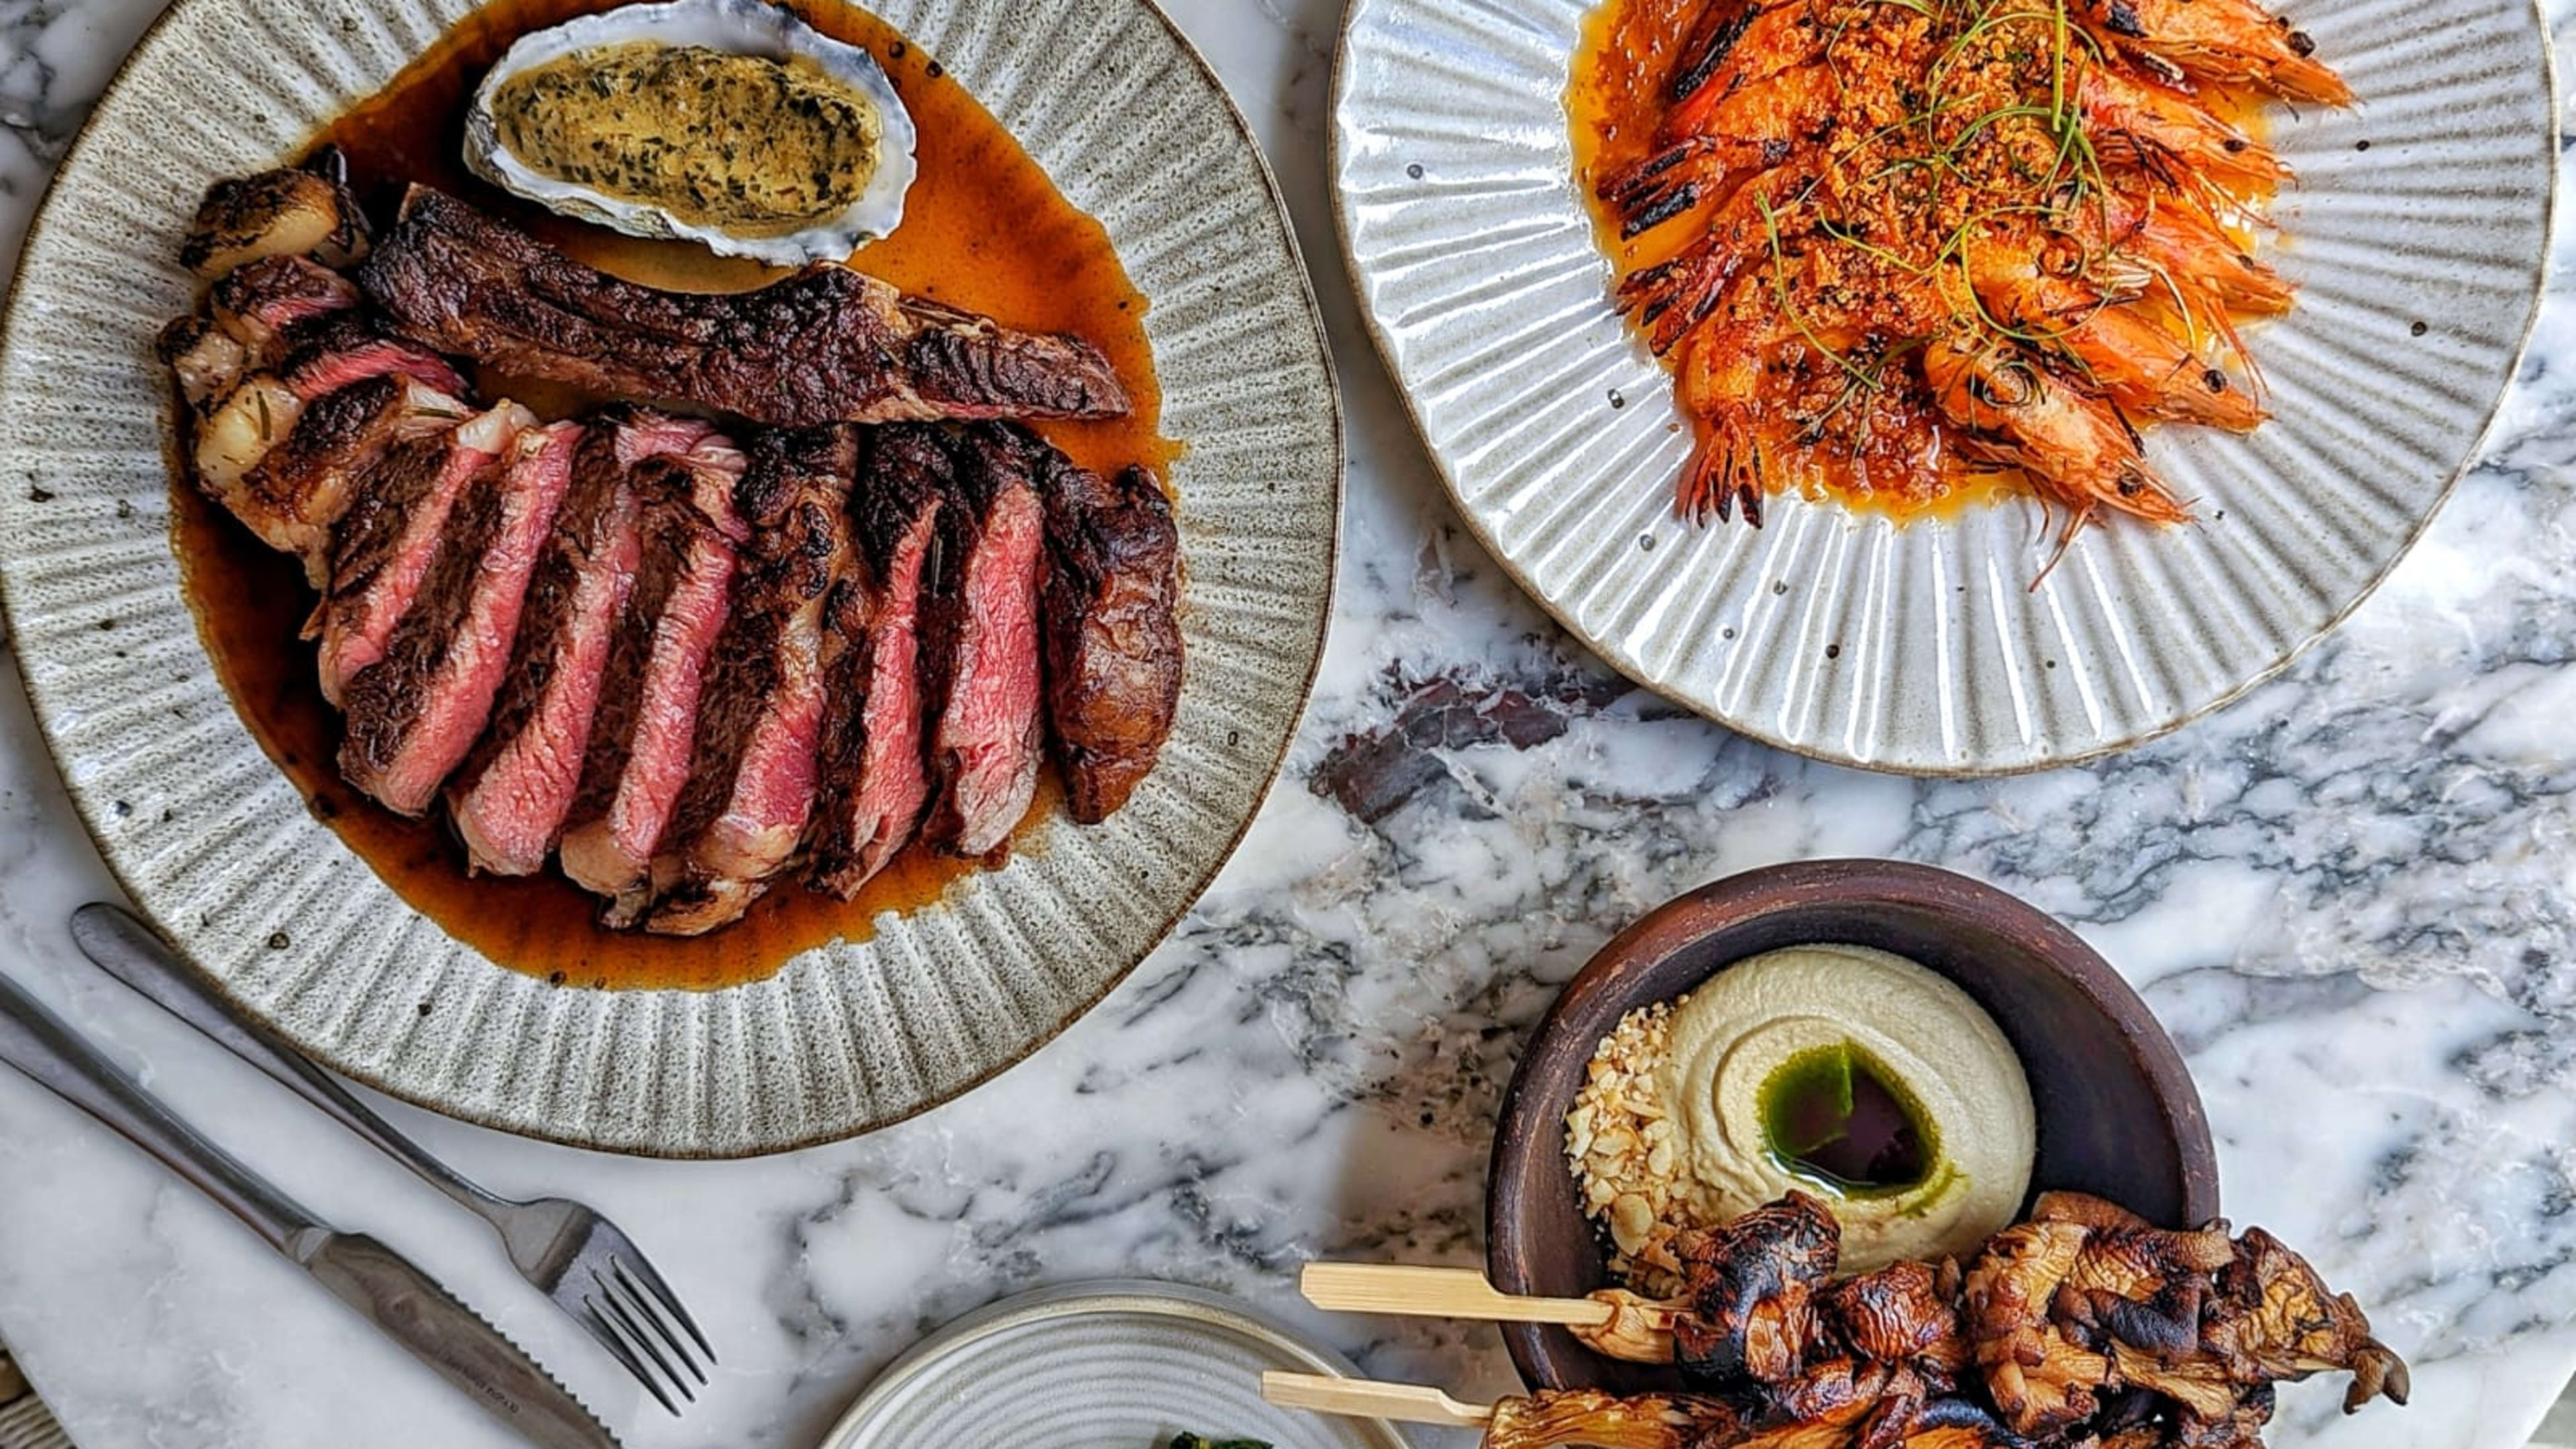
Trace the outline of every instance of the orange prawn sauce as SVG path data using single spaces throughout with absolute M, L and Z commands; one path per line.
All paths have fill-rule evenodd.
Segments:
M 1590 212 L 1597 244 L 1611 264 L 1614 283 L 1675 260 L 1701 235 L 1702 214 L 1694 212 L 1626 238 L 1617 207 L 1602 197 L 1602 182 L 1644 162 L 1659 150 L 1658 130 L 1671 106 L 1665 90 L 1707 5 L 1693 0 L 1605 0 L 1586 19 L 1564 97 L 1574 160 L 1574 178 Z M 1826 415 L 1849 407 L 1853 395 L 1873 392 L 1867 384 L 1821 388 L 1812 383 L 1798 407 L 1767 410 L 1758 442 L 1776 483 L 1900 520 L 1953 516 L 1971 507 L 2036 490 L 2024 470 L 1976 457 L 1954 443 L 1950 427 L 1924 400 L 1883 393 L 1869 399 L 1875 430 L 1864 424 L 1861 439 L 1819 448 L 1813 434 L 1790 424 L 1785 414 Z M 2221 120 L 2263 141 L 2266 98 L 2256 92 L 2202 87 L 2199 103 Z M 2221 217 L 2227 237 L 2250 255 L 2256 242 L 2253 221 L 2271 200 L 2271 187 L 2238 189 Z M 1687 370 L 1697 336 L 1686 336 L 1663 356 L 1687 417 L 1691 412 Z M 1746 271 L 1757 278 L 1766 263 L 1756 259 Z M 1722 314 L 1701 325 L 1703 329 L 1725 326 Z M 2143 299 L 2134 305 L 2153 313 L 2160 304 Z M 1653 330 L 1640 316 L 1630 318 L 1642 333 Z M 1828 368 L 1828 381 L 1845 383 Z
M 694 939 L 609 931 L 596 924 L 596 901 L 551 871 L 527 878 L 470 877 L 444 823 L 397 818 L 343 783 L 335 766 L 342 722 L 319 693 L 313 650 L 298 634 L 314 600 L 297 561 L 267 549 L 175 471 L 173 540 L 202 639 L 245 724 L 324 822 L 410 905 L 492 960 L 561 984 L 599 988 L 715 988 L 766 977 L 800 951 L 837 939 L 864 940 L 878 915 L 929 906 L 978 864 L 909 848 L 849 903 L 803 889 L 791 869 L 739 922 Z M 1027 152 L 937 61 L 880 20 L 850 6 L 806 1 L 792 7 L 816 29 L 869 50 L 884 67 L 919 128 L 918 171 L 899 229 L 854 256 L 854 264 L 901 287 L 1030 331 L 1075 333 L 1103 349 L 1136 406 L 1124 419 L 1042 424 L 1048 437 L 1086 467 L 1104 471 L 1139 462 L 1161 473 L 1182 449 L 1159 433 L 1160 391 L 1142 322 L 1148 301 L 1129 280 L 1101 225 L 1068 202 Z M 558 217 L 478 182 L 461 165 L 462 113 L 485 69 L 518 35 L 612 6 L 604 0 L 503 0 L 469 16 L 394 80 L 315 139 L 341 146 L 372 215 L 382 218 L 405 183 L 431 184 L 466 197 L 598 268 L 661 287 L 715 292 L 753 287 L 782 273 L 684 243 L 635 239 Z M 474 379 L 484 398 L 516 397 L 546 416 L 567 416 L 601 400 L 568 388 L 483 372 Z M 1016 835 L 1020 848 L 1063 804 L 1051 767 Z

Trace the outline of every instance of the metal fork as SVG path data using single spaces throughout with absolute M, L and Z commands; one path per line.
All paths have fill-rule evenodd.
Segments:
M 693 1383 L 705 1386 L 714 1356 L 706 1339 L 665 1282 L 625 1233 L 589 1206 L 560 1197 L 518 1201 L 501 1198 L 449 1169 L 362 1104 L 340 1083 L 221 998 L 144 923 L 116 906 L 94 902 L 75 911 L 70 930 L 81 951 L 110 974 L 284 1085 L 491 1224 L 500 1234 L 514 1268 L 564 1312 L 575 1318 L 673 1415 L 681 1413 L 671 1391 L 694 1403 Z

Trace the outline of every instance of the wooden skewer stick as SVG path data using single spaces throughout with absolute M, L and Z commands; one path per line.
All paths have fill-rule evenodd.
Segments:
M 1261 1379 L 1262 1397 L 1273 1405 L 1348 1416 L 1476 1428 L 1488 1426 L 1494 1413 L 1490 1406 L 1463 1404 L 1435 1387 L 1265 1370 Z
M 1535 1322 L 1589 1328 L 1608 1325 L 1616 1314 L 1612 1304 L 1596 1298 L 1524 1297 L 1500 1293 L 1480 1272 L 1470 1269 L 1313 1261 L 1302 1269 L 1300 1291 L 1311 1304 L 1325 1310 L 1459 1318 L 1503 1322 Z

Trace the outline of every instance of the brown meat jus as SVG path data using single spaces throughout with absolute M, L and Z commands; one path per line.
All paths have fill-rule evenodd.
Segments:
M 402 329 L 421 342 L 523 375 L 567 383 L 605 394 L 692 404 L 779 426 L 936 419 L 1115 416 L 1130 405 L 1103 354 L 1077 338 L 1011 332 L 982 317 L 912 296 L 847 267 L 820 262 L 763 289 L 733 294 L 670 293 L 599 273 L 445 193 L 415 186 L 406 196 L 399 221 L 354 273 L 364 292 Z

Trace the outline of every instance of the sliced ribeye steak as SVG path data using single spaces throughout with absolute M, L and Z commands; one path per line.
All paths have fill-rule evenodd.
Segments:
M 984 423 L 967 428 L 957 441 L 960 507 L 949 510 L 930 654 L 933 696 L 940 703 L 928 747 L 935 792 L 923 835 L 936 848 L 955 855 L 982 856 L 1005 844 L 1033 800 L 1043 745 L 1037 610 L 1039 583 L 1045 552 L 1043 505 L 1034 485 L 1037 471 L 1052 452 L 1044 442 L 1016 424 Z
M 448 813 L 467 849 L 469 870 L 524 876 L 541 869 L 554 849 L 581 778 L 613 636 L 625 613 L 640 561 L 637 500 L 626 480 L 632 421 L 613 413 L 591 420 L 574 453 L 567 495 L 532 579 L 513 653 L 491 721 L 448 789 Z
M 1182 639 L 1176 611 L 1180 592 L 1178 532 L 1168 501 L 1156 479 L 1131 466 L 1110 483 L 1054 453 L 1040 471 L 1051 563 L 1042 593 L 1047 702 L 1054 748 L 1075 820 L 1094 824 L 1121 807 L 1152 765 L 1173 724 L 1182 678 Z
M 1130 403 L 1104 356 L 1079 338 L 1011 332 L 988 319 L 921 299 L 844 266 L 819 263 L 753 292 L 718 294 L 667 292 L 599 273 L 448 194 L 414 186 L 395 225 L 354 273 L 364 292 L 400 330 L 440 351 L 466 356 L 516 375 L 567 383 L 608 395 L 695 405 L 774 425 L 1007 417 L 1094 417 L 1124 414 Z
M 737 546 L 746 536 L 732 497 L 745 467 L 742 455 L 700 421 L 660 417 L 621 433 L 621 445 L 662 447 L 695 434 L 683 447 L 637 459 L 626 474 L 638 504 L 639 558 L 628 604 L 613 634 L 579 787 L 557 850 L 562 869 L 577 883 L 606 899 L 604 919 L 613 926 L 632 925 L 651 900 L 651 866 L 688 775 L 707 662 L 727 617 Z
M 825 617 L 826 714 L 818 763 L 818 799 L 808 841 L 814 887 L 849 899 L 915 836 L 929 799 L 921 629 L 924 594 L 944 506 L 953 495 L 953 466 L 944 433 L 932 425 L 904 424 L 868 430 L 853 510 L 857 549 L 835 583 Z
M 339 756 L 343 776 L 392 810 L 411 817 L 426 812 L 450 772 L 466 757 L 484 726 L 510 658 L 527 586 L 566 488 L 579 424 L 540 425 L 523 409 L 505 403 L 494 411 L 516 426 L 500 457 L 476 471 L 452 510 L 417 595 L 385 643 L 382 657 L 351 677 L 346 694 L 347 730 Z
M 731 613 L 709 663 L 687 780 L 654 870 L 656 901 L 645 928 L 658 933 L 695 935 L 738 919 L 793 856 L 805 832 L 814 799 L 817 745 L 824 712 L 823 613 L 832 582 L 846 567 L 851 543 L 846 514 L 856 451 L 852 428 L 765 432 L 752 442 L 735 502 L 750 536 L 739 552 Z
M 318 640 L 321 693 L 334 704 L 343 704 L 349 682 L 384 656 L 388 641 L 420 595 L 448 533 L 452 513 L 478 474 L 503 453 L 519 430 L 535 421 L 522 407 L 505 402 L 439 434 L 411 439 L 388 451 L 365 475 L 333 536 L 331 581 L 305 632 Z

